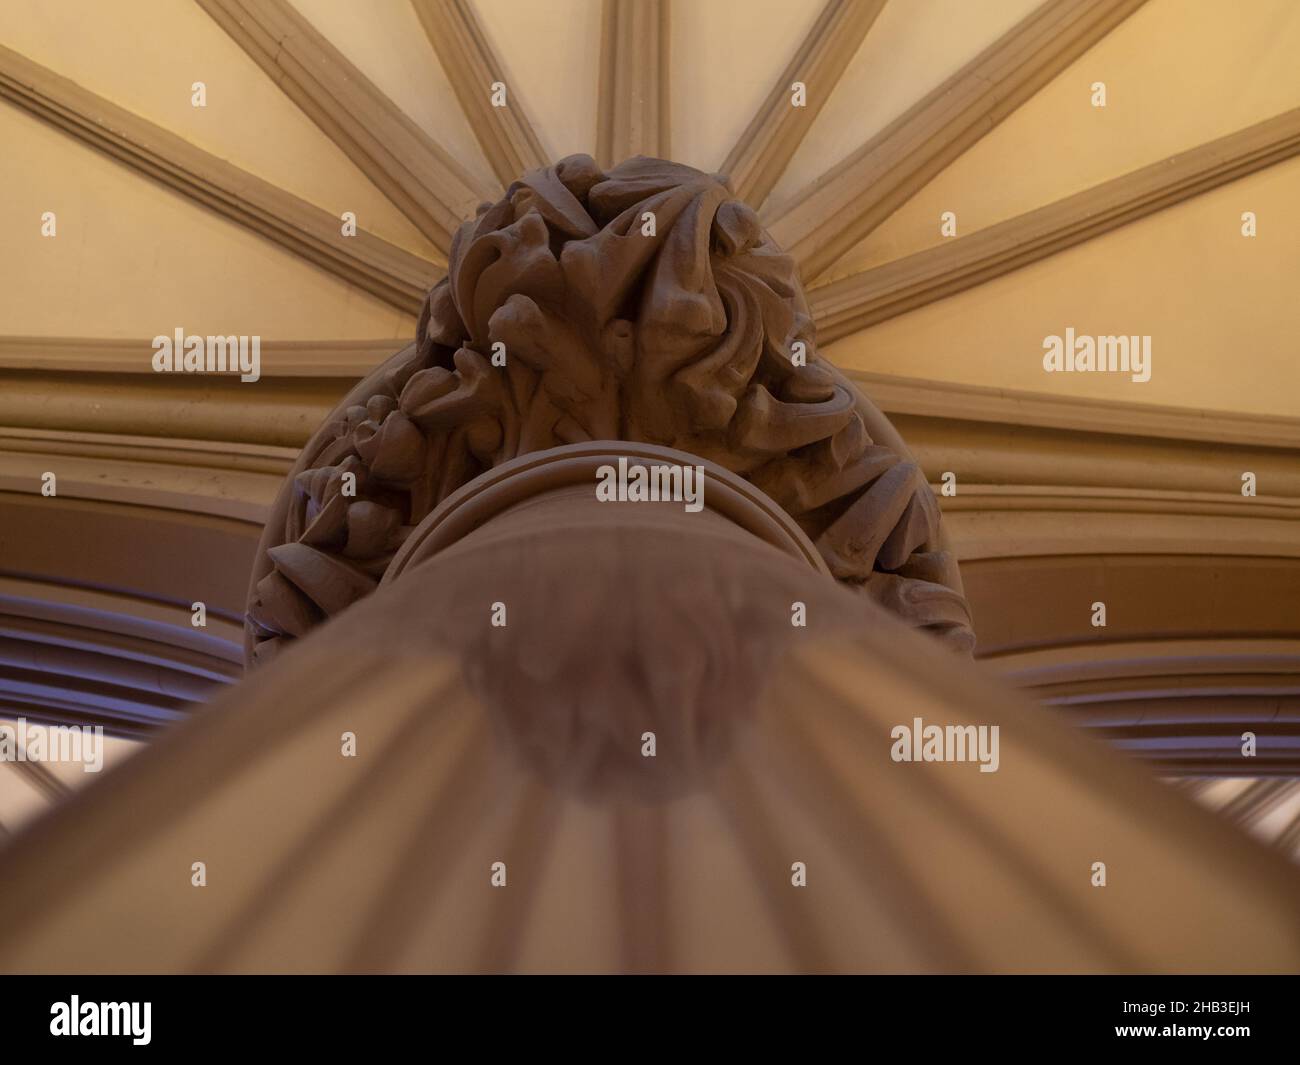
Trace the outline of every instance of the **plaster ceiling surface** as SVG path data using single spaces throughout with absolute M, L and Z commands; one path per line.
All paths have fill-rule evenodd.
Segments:
M 191 333 L 210 332 L 312 339 L 389 336 L 399 348 L 414 327 L 409 317 L 242 228 L 142 179 L 99 153 L 69 139 L 15 108 L 1 107 L 0 137 L 12 150 L 0 157 L 0 180 L 6 193 L 0 206 L 0 223 L 11 237 L 0 261 L 2 332 L 9 335 L 109 337 L 140 340 L 146 361 L 151 352 L 147 339 L 181 327 Z M 59 235 L 49 240 L 29 221 L 53 210 Z
M 468 169 L 485 182 L 492 181 L 491 170 L 458 103 L 447 76 L 430 52 L 429 44 L 411 5 L 405 2 L 342 4 L 328 0 L 294 0 L 293 6 L 428 134 L 434 137 Z
M 808 185 L 899 116 L 1038 6 L 1038 0 L 996 0 L 992 3 L 971 4 L 956 0 L 924 0 L 918 3 L 886 4 L 781 180 L 771 193 L 776 205 Z
M 771 88 L 775 75 L 787 65 L 798 43 L 812 26 L 821 8 L 816 4 L 792 4 L 779 0 L 720 0 L 714 3 L 685 5 L 673 10 L 671 47 L 674 65 L 672 88 L 672 158 L 708 172 L 719 168 L 732 145 L 736 143 Z
M 902 375 L 1100 399 L 1292 416 L 1300 414 L 1300 375 L 1293 339 L 1300 334 L 1300 304 L 1293 297 L 1300 270 L 1300 240 L 1290 220 L 1300 182 L 1300 160 L 1293 159 L 1209 192 L 966 291 L 871 327 L 831 345 L 826 351 L 839 365 Z M 1068 326 L 1078 335 L 1150 335 L 1151 375 L 1145 383 L 1123 374 L 1043 372 L 1044 337 L 1063 334 Z M 1242 238 L 1240 215 L 1249 209 L 1262 221 L 1256 238 Z
M 11 0 L 0 6 L 0 43 L 217 155 L 336 214 L 346 209 L 356 212 L 363 225 L 418 254 L 430 250 L 427 242 L 367 178 L 195 3 L 160 0 L 131 0 L 124 4 L 104 4 L 89 0 Z M 191 106 L 191 85 L 201 80 L 209 90 L 205 108 Z M 67 165 L 77 166 L 80 153 L 69 153 Z M 405 35 L 392 46 L 399 56 Z M 148 230 L 141 232 L 142 243 L 151 243 Z
M 957 214 L 959 235 L 969 233 L 1081 191 L 1293 108 L 1300 102 L 1300 7 L 1288 0 L 1258 0 L 1233 6 L 1199 0 L 1150 0 L 943 171 L 873 233 L 836 263 L 830 278 L 875 266 L 943 242 L 938 221 L 944 210 Z M 1091 86 L 1098 81 L 1106 84 L 1106 107 L 1091 106 Z
M 523 106 L 533 119 L 543 146 L 553 160 L 581 152 L 591 153 L 595 142 L 601 39 L 601 6 L 598 0 L 554 0 L 550 3 L 521 5 L 509 0 L 475 0 L 474 7 L 487 34 L 497 46 L 503 78 L 510 84 L 517 84 Z
M 98 775 L 118 765 L 142 746 L 141 742 L 111 735 L 95 736 L 87 734 L 86 760 L 0 761 L 0 836 L 14 832 L 49 808 L 62 796 L 83 786 Z M 27 737 L 36 730 L 44 728 L 43 723 L 17 718 L 0 718 L 0 729 L 9 729 L 14 737 Z

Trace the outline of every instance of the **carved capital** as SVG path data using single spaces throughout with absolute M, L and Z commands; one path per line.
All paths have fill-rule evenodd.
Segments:
M 426 297 L 415 342 L 367 375 L 310 441 L 272 511 L 255 564 L 248 613 L 249 658 L 260 660 L 374 589 L 413 530 L 453 493 L 486 472 L 523 455 L 572 444 L 621 440 L 672 448 L 713 463 L 750 483 L 787 514 L 816 549 L 832 576 L 966 651 L 974 644 L 955 562 L 944 546 L 938 505 L 921 472 L 882 413 L 816 352 L 813 324 L 793 261 L 772 242 L 752 209 L 733 196 L 725 178 L 662 160 L 638 157 L 603 172 L 589 156 L 578 155 L 527 173 L 456 232 L 447 275 Z

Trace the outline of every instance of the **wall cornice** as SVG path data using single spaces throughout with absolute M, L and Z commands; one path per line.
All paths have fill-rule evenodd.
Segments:
M 1101 400 L 905 377 L 854 370 L 841 371 L 865 390 L 886 413 L 922 416 L 950 421 L 980 422 L 1126 436 L 1182 440 L 1204 444 L 1230 444 L 1261 448 L 1300 449 L 1300 418 Z M 834 361 L 834 348 L 826 354 Z

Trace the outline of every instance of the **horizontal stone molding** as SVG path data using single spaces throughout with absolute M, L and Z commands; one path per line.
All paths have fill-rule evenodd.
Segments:
M 206 629 L 192 628 L 188 612 L 138 596 L 0 573 L 0 717 L 26 717 L 34 722 L 103 725 L 109 733 L 139 737 L 186 714 L 190 704 L 206 701 L 242 675 L 240 646 L 231 640 L 242 636 L 242 627 L 216 614 L 209 615 Z
M 1254 448 L 1300 449 L 1300 418 L 1093 399 L 891 375 L 851 369 L 840 371 L 861 387 L 886 413 L 941 419 L 1137 437 L 1234 444 Z M 827 355 L 834 362 L 833 348 Z
M 152 339 L 0 336 L 0 373 L 9 370 L 48 373 L 140 374 L 163 378 L 184 376 L 157 373 L 152 366 Z M 405 338 L 362 340 L 280 340 L 263 338 L 260 343 L 262 377 L 357 380 L 409 342 Z
M 231 519 L 260 526 L 292 461 L 293 450 L 181 440 L 74 433 L 46 432 L 31 438 L 22 430 L 0 427 L 0 493 L 40 495 L 44 473 L 56 474 L 57 498 L 99 501 Z
M 972 604 L 979 640 L 977 655 L 998 659 L 1001 669 L 1030 651 L 1069 652 L 1084 657 L 1124 657 L 1123 651 L 1107 652 L 1116 645 L 1159 640 L 1211 641 L 1291 641 L 1300 638 L 1300 619 L 1293 607 L 1300 590 L 1300 559 L 1289 557 L 1171 553 L 1166 555 L 1105 553 L 1101 548 L 1089 554 L 1081 551 L 962 561 L 962 572 Z M 1106 604 L 1106 626 L 1092 626 L 1094 601 Z

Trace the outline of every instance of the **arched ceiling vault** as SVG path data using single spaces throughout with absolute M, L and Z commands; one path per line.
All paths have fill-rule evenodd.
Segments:
M 933 482 L 955 471 L 960 491 L 943 499 L 988 660 L 1005 674 L 1136 745 L 1164 749 L 1171 771 L 1215 772 L 1214 743 L 1166 743 L 1228 697 L 1246 718 L 1283 721 L 1300 738 L 1300 617 L 1252 607 L 1244 587 L 1300 594 L 1300 371 L 1294 362 L 1300 241 L 1294 210 L 1300 173 L 1300 9 L 1285 0 L 1236 5 L 1165 0 L 712 0 L 707 5 L 659 0 L 387 0 L 362 6 L 314 0 L 138 0 L 126 9 L 79 0 L 10 0 L 0 12 L 0 220 L 9 241 L 0 269 L 0 714 L 103 719 L 123 734 L 147 729 L 236 674 L 244 577 L 272 494 L 307 436 L 358 378 L 409 338 L 423 293 L 444 268 L 455 226 L 524 170 L 582 150 L 607 163 L 643 151 L 725 173 L 801 266 L 825 354 L 859 380 L 898 425 Z M 254 388 L 219 379 L 185 388 L 150 371 L 148 337 L 175 329 L 263 336 L 263 380 Z M 1156 334 L 1156 370 L 1149 385 L 1039 373 L 1043 335 L 1066 328 Z M 1104 641 L 1059 604 L 1100 594 L 1127 605 Z M 81 558 L 51 556 L 41 529 L 86 534 Z M 213 623 L 199 636 L 188 624 L 191 599 L 209 601 Z M 38 494 L 45 470 L 59 470 L 58 498 Z M 1238 233 L 1245 210 L 1259 216 L 1257 239 Z M 1241 497 L 1242 471 L 1258 475 L 1258 497 Z M 44 211 L 58 215 L 57 239 L 40 235 Z M 1140 728 L 1157 704 L 1170 728 Z M 1094 82 L 1107 83 L 1107 107 L 1091 106 Z M 359 219 L 355 238 L 340 234 L 343 211 Z M 940 233 L 942 212 L 956 214 L 957 236 Z M 792 83 L 806 86 L 806 107 L 791 107 Z M 206 85 L 206 107 L 191 106 L 196 81 Z M 508 107 L 491 106 L 494 82 L 507 92 Z

